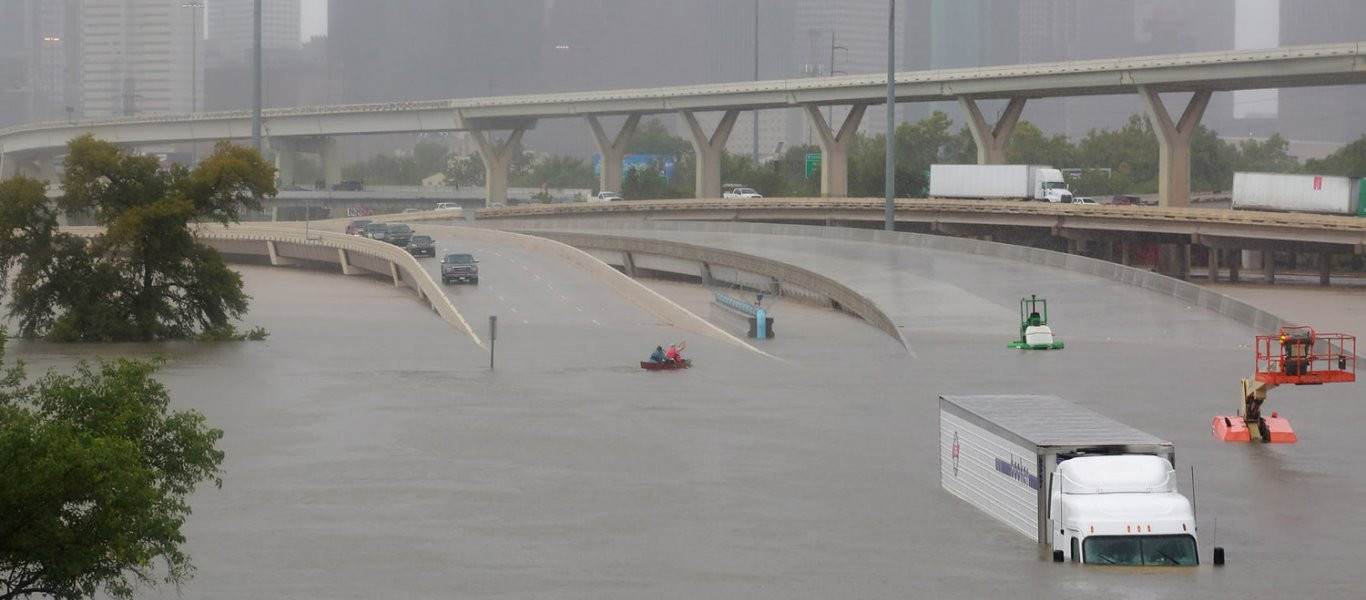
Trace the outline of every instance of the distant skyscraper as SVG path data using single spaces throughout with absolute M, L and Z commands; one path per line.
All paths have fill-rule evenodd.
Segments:
M 66 106 L 72 106 L 74 112 L 79 105 L 79 93 L 70 66 L 77 63 L 80 38 L 77 0 L 5 0 L 0 3 L 0 127 L 28 122 L 66 119 Z
M 82 11 L 81 79 L 86 116 L 114 116 L 157 113 L 184 113 L 192 111 L 193 83 L 200 78 L 192 75 L 193 68 L 204 63 L 190 51 L 192 47 L 202 55 L 203 44 L 192 43 L 193 32 L 199 30 L 194 21 L 195 10 L 182 7 L 182 2 L 163 0 L 84 0 Z
M 253 20 L 254 0 L 207 0 L 208 17 L 207 26 L 209 41 L 222 58 L 229 61 L 247 60 L 254 43 Z M 262 50 L 298 50 L 301 46 L 301 0 L 262 0 Z

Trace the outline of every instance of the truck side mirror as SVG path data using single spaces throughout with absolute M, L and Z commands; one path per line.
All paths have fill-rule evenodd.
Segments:
M 1064 562 L 1064 554 L 1063 550 L 1053 550 L 1052 556 L 1053 562 L 1058 563 Z M 1223 556 L 1220 554 L 1216 554 L 1216 556 Z M 1216 549 L 1216 552 L 1219 552 L 1219 549 Z M 1221 560 L 1217 558 L 1216 560 Z
M 1225 548 L 1216 546 L 1214 548 L 1213 561 L 1214 565 L 1221 566 L 1225 564 Z

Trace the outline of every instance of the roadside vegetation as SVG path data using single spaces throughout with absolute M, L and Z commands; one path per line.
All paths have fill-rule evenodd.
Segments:
M 264 330 L 238 333 L 231 322 L 245 314 L 249 303 L 239 275 L 227 267 L 218 253 L 195 239 L 194 228 L 239 222 L 241 210 L 261 208 L 260 198 L 275 194 L 274 170 L 253 150 L 223 142 L 192 170 L 178 164 L 161 169 L 156 158 L 133 153 L 87 135 L 69 142 L 62 182 L 65 193 L 53 203 L 47 198 L 44 182 L 17 176 L 0 182 L 0 291 L 20 337 L 56 341 L 106 342 L 187 339 L 240 339 L 264 337 Z M 58 227 L 62 219 L 101 226 L 100 230 L 84 236 Z

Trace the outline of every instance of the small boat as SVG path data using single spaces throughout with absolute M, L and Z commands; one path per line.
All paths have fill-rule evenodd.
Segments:
M 640 364 L 641 369 L 654 371 L 659 370 L 670 370 L 691 368 L 691 359 L 685 359 L 680 363 L 676 363 L 667 361 L 660 363 L 656 363 L 652 361 L 641 361 Z

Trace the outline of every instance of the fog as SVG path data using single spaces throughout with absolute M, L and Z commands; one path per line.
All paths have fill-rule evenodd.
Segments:
M 265 105 L 283 106 L 454 98 L 717 83 L 769 79 L 883 72 L 885 68 L 888 0 L 393 0 L 265 0 Z M 195 3 L 154 0 L 7 0 L 0 4 L 0 127 L 32 122 L 137 114 L 244 109 L 250 107 L 249 30 L 232 27 L 252 0 L 210 0 L 201 11 Z M 985 0 L 899 0 L 896 25 L 898 71 L 910 71 L 1356 41 L 1353 24 L 1366 18 L 1366 3 L 1336 0 L 1024 0 L 1015 4 Z M 1348 90 L 1304 88 L 1270 92 L 1219 93 L 1202 122 L 1227 137 L 1261 137 L 1277 132 L 1294 141 L 1338 144 L 1355 139 L 1365 123 Z M 1092 128 L 1115 128 L 1143 108 L 1135 97 L 1033 100 L 1023 116 L 1049 132 L 1079 138 Z M 594 148 L 581 122 L 544 122 L 527 135 L 527 145 L 560 152 L 591 154 Z M 167 56 L 124 59 L 103 40 L 125 26 L 145 38 L 165 36 Z M 766 143 L 802 141 L 805 124 L 797 111 L 767 111 L 761 129 Z M 356 159 L 388 146 L 411 147 L 412 139 L 387 136 L 366 142 L 346 141 Z M 961 122 L 955 106 L 901 105 L 901 119 L 917 119 L 940 107 Z M 169 72 L 170 82 L 143 83 L 140 72 Z M 864 128 L 881 128 L 881 113 L 869 112 Z M 734 136 L 750 137 L 748 120 L 743 118 Z M 107 23 L 109 10 L 122 10 L 118 26 Z

